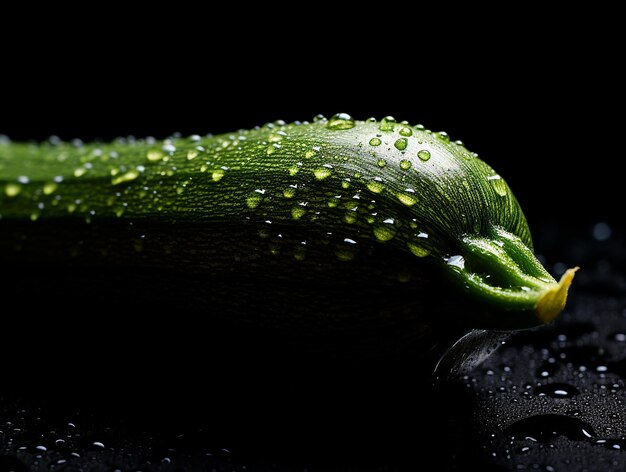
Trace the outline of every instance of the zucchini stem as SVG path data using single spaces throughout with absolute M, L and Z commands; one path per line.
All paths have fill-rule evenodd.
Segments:
M 566 271 L 558 282 L 543 268 L 530 249 L 518 237 L 499 228 L 488 237 L 478 236 L 464 236 L 461 241 L 461 254 L 452 256 L 446 259 L 446 268 L 469 293 L 491 308 L 490 312 L 517 310 L 525 314 L 515 321 L 513 327 L 518 328 L 550 323 L 564 309 L 568 291 L 578 267 Z M 509 324 L 510 320 L 502 320 Z M 497 318 L 494 324 L 498 325 Z

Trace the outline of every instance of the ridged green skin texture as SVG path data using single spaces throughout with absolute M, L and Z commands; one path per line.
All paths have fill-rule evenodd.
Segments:
M 347 331 L 367 325 L 374 328 L 410 319 L 404 331 L 430 332 L 432 320 L 478 328 L 501 316 L 503 326 L 523 327 L 535 323 L 524 316 L 516 322 L 517 310 L 472 295 L 472 288 L 453 283 L 456 255 L 468 256 L 464 238 L 471 236 L 491 241 L 496 230 L 512 236 L 532 258 L 531 237 L 524 215 L 506 183 L 492 168 L 445 133 L 436 133 L 388 118 L 381 121 L 355 121 L 344 115 L 296 124 L 274 123 L 251 130 L 216 136 L 175 137 L 164 141 L 127 139 L 93 144 L 55 142 L 32 144 L 4 142 L 0 144 L 0 260 L 5 266 L 55 279 L 63 271 L 93 279 L 105 296 L 124 289 L 202 313 L 287 329 Z M 554 281 L 539 269 L 541 280 Z M 488 264 L 480 270 L 489 274 Z

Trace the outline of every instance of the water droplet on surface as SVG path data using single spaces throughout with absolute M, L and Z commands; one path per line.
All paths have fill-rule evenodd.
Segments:
M 196 158 L 199 154 L 197 150 L 189 150 L 187 154 L 187 158 L 188 160 L 192 160 Z
M 413 242 L 409 242 L 408 241 L 407 246 L 411 252 L 411 253 L 417 257 L 426 257 L 430 252 L 430 251 L 422 246 L 417 244 Z
M 366 184 L 367 189 L 374 193 L 378 194 L 382 192 L 383 191 L 385 187 L 380 177 L 376 177 L 371 181 Z
M 292 187 L 288 187 L 283 190 L 283 195 L 284 197 L 289 199 L 295 197 L 296 193 L 296 188 Z
M 382 143 L 381 139 L 375 137 L 371 139 L 370 138 L 369 144 L 372 146 L 378 146 L 382 144 Z
M 355 123 L 351 116 L 345 113 L 338 113 L 329 119 L 326 127 L 331 130 L 345 130 L 353 128 L 355 125 Z
M 404 159 L 400 161 L 400 168 L 405 171 L 410 169 L 412 165 L 410 161 L 405 159 Z
M 255 209 L 263 200 L 263 195 L 265 194 L 265 190 L 260 189 L 256 189 L 247 196 L 246 203 L 249 209 Z
M 374 227 L 373 232 L 374 235 L 378 241 L 385 242 L 390 240 L 394 238 L 396 234 L 396 230 L 393 224 L 393 220 L 384 220 L 390 222 L 386 224 Z
M 416 204 L 417 203 L 417 199 L 412 189 L 406 189 L 406 193 L 399 193 L 396 195 L 399 201 L 405 205 L 408 206 L 412 206 Z
M 487 176 L 487 179 L 491 184 L 496 192 L 499 196 L 504 197 L 507 195 L 507 186 L 504 180 L 498 175 Z
M 606 241 L 611 237 L 612 231 L 611 227 L 607 223 L 603 222 L 599 222 L 594 225 L 593 230 L 593 237 L 598 241 Z
M 138 170 L 134 169 L 131 169 L 131 170 L 113 177 L 111 181 L 112 185 L 117 185 L 135 180 L 140 174 Z
M 273 143 L 266 148 L 266 154 L 269 156 L 273 154 L 278 150 L 282 148 L 281 147 L 279 144 L 275 143 Z
M 6 196 L 11 198 L 16 196 L 19 195 L 22 189 L 20 185 L 13 183 L 9 183 L 5 185 L 4 191 Z
M 571 385 L 566 384 L 562 383 L 549 383 L 551 384 L 542 385 L 535 388 L 534 393 L 539 396 L 549 396 L 553 398 L 569 398 L 573 396 L 578 395 L 579 392 L 577 388 Z
M 399 134 L 402 136 L 408 137 L 412 136 L 413 132 L 410 127 L 404 127 L 399 130 Z
M 437 133 L 436 132 L 436 137 L 441 141 L 446 143 L 450 142 L 450 138 L 448 134 L 446 132 L 442 131 Z
M 306 213 L 306 210 L 301 206 L 296 206 L 292 208 L 291 213 L 292 217 L 294 220 L 298 220 L 303 217 Z
M 283 137 L 286 134 L 283 132 L 280 132 L 276 133 L 270 133 L 268 137 L 268 141 L 271 143 L 276 143 L 282 141 Z
M 148 161 L 152 162 L 156 162 L 162 159 L 163 159 L 164 156 L 162 152 L 156 150 L 152 150 L 147 153 L 147 157 Z
M 378 159 L 377 163 L 378 167 L 383 168 L 387 165 L 387 161 L 381 158 L 382 159 Z
M 423 161 L 428 161 L 431 157 L 431 155 L 429 151 L 427 150 L 420 150 L 419 152 L 418 150 L 417 156 Z
M 598 445 L 602 445 L 608 449 L 613 450 L 622 450 L 626 449 L 626 438 L 622 437 L 621 439 L 595 439 L 594 444 Z
M 58 187 L 58 184 L 55 182 L 49 182 L 45 184 L 44 183 L 43 190 L 44 195 L 49 195 L 53 193 Z
M 323 166 L 315 169 L 313 173 L 314 173 L 315 178 L 318 180 L 323 180 L 331 176 L 332 174 L 332 168 L 331 168 Z
M 220 181 L 224 176 L 225 175 L 225 171 L 222 169 L 218 169 L 214 171 L 213 171 L 211 176 L 213 181 L 216 182 Z
M 382 119 L 379 128 L 382 131 L 393 131 L 395 127 L 396 123 L 396 121 L 394 117 L 390 116 L 386 116 L 386 117 Z
M 77 178 L 82 176 L 87 172 L 87 168 L 83 167 L 78 167 L 80 168 L 76 168 L 73 173 L 74 177 L 78 177 Z
M 402 151 L 403 151 L 407 148 L 408 144 L 408 140 L 405 138 L 398 138 L 394 143 L 394 147 L 399 150 Z
M 622 332 L 618 332 L 613 334 L 608 338 L 616 342 L 625 343 L 626 343 L 626 333 Z
M 122 205 L 124 206 L 116 207 L 114 210 L 115 215 L 118 217 L 124 216 L 123 215 L 126 209 L 126 206 Z
M 357 221 L 357 217 L 356 213 L 351 211 L 352 212 L 347 212 L 344 216 L 343 221 L 349 224 L 353 224 Z

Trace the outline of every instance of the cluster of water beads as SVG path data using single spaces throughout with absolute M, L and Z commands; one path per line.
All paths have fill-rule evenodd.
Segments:
M 202 430 L 191 430 L 175 434 L 169 434 L 157 440 L 147 433 L 135 434 L 120 441 L 124 433 L 114 432 L 110 426 L 96 425 L 93 419 L 87 419 L 87 425 L 83 426 L 79 422 L 71 421 L 60 424 L 47 418 L 57 416 L 28 407 L 15 412 L 16 419 L 5 420 L 0 426 L 0 435 L 3 439 L 0 457 L 0 470 L 19 472 L 31 469 L 67 470 L 69 468 L 79 470 L 104 469 L 113 471 L 156 469 L 161 470 L 173 470 L 169 465 L 181 467 L 192 457 L 198 467 L 202 465 L 208 470 L 231 462 L 230 449 L 209 447 L 210 441 Z M 246 466 L 241 466 L 239 470 L 245 470 Z
M 176 179 L 177 175 L 185 176 L 185 169 L 195 168 L 201 173 L 209 173 L 211 182 L 220 183 L 234 167 L 220 164 L 220 152 L 233 149 L 242 155 L 237 157 L 243 167 L 247 161 L 243 154 L 250 151 L 245 146 L 251 132 L 240 131 L 216 140 L 195 135 L 185 138 L 176 135 L 160 143 L 153 138 L 138 140 L 133 137 L 117 141 L 139 149 L 128 148 L 128 152 L 143 152 L 143 162 L 130 165 L 114 165 L 119 156 L 115 150 L 107 151 L 107 145 L 94 149 L 77 141 L 71 144 L 75 152 L 85 148 L 85 154 L 79 158 L 80 164 L 69 177 L 79 179 L 92 173 L 103 164 L 109 168 L 111 186 L 122 189 L 106 198 L 106 208 L 91 208 L 79 199 L 63 203 L 63 188 L 68 182 L 67 176 L 59 176 L 59 181 L 43 182 L 34 199 L 51 197 L 51 201 L 39 201 L 31 219 L 36 220 L 50 208 L 65 206 L 69 214 L 83 214 L 87 222 L 111 212 L 118 218 L 132 213 L 133 205 L 140 201 L 142 206 L 152 206 L 152 211 L 159 212 L 170 203 L 166 187 L 173 184 L 177 195 L 183 195 L 187 189 L 199 184 L 188 177 Z M 388 142 L 403 156 L 392 164 L 403 172 L 420 172 L 420 164 L 429 162 L 433 154 L 427 143 L 433 140 L 457 150 L 465 158 L 475 157 L 464 149 L 461 142 L 452 142 L 445 132 L 433 133 L 419 125 L 411 127 L 407 122 L 398 122 L 392 117 L 385 117 L 379 122 L 370 118 L 366 123 L 374 124 L 375 136 L 369 139 L 369 146 L 376 148 Z M 418 204 L 417 190 L 409 186 L 396 191 L 385 181 L 384 173 L 366 178 L 356 175 L 341 179 L 342 166 L 328 161 L 327 151 L 318 146 L 302 149 L 301 161 L 291 164 L 287 170 L 290 177 L 298 177 L 303 169 L 308 170 L 318 182 L 324 182 L 332 177 L 341 180 L 342 191 L 356 184 L 374 194 L 392 193 L 395 198 L 407 208 Z M 260 142 L 269 160 L 290 138 L 290 131 L 304 122 L 288 125 L 280 120 L 251 131 L 268 130 L 265 141 Z M 283 190 L 283 199 L 299 199 L 288 212 L 294 221 L 316 219 L 320 211 L 310 207 L 305 195 L 300 195 L 301 189 L 288 187 Z M 318 115 L 313 121 L 333 131 L 348 132 L 358 124 L 349 114 L 341 113 L 328 119 Z M 276 202 L 276 196 L 260 188 L 251 188 L 245 197 L 246 207 L 251 210 L 260 210 L 266 200 Z M 377 241 L 386 242 L 394 238 L 397 232 L 389 231 L 384 223 L 375 226 L 371 233 Z M 406 245 L 414 255 L 422 257 L 430 252 L 418 239 L 412 238 Z M 7 183 L 3 191 L 8 198 L 17 197 L 22 191 L 24 182 Z M 341 219 L 348 224 L 356 224 L 360 217 L 355 204 Z M 66 160 L 68 155 L 67 145 L 57 140 L 51 140 L 51 145 L 60 148 L 59 156 Z M 382 171 L 392 163 L 379 156 L 376 164 Z M 365 220 L 372 225 L 376 223 L 377 217 L 364 214 Z M 328 201 L 328 208 L 337 208 L 336 199 L 332 198 Z M 153 186 L 146 186 L 144 176 L 149 175 Z M 165 180 L 154 181 L 154 170 Z M 416 148 L 408 154 L 414 144 Z
M 567 463 L 567 459 L 552 451 L 563 451 L 570 446 L 584 451 L 600 447 L 618 452 L 626 447 L 621 410 L 626 374 L 626 363 L 621 346 L 626 342 L 626 329 L 612 330 L 587 317 L 578 322 L 570 322 L 562 326 L 529 333 L 519 333 L 513 337 L 501 353 L 488 360 L 482 369 L 464 378 L 467 388 L 477 391 L 487 412 L 485 422 L 493 432 L 484 444 L 492 459 L 503 464 L 517 464 L 518 469 L 533 458 L 548 458 L 538 470 L 557 470 L 549 463 L 551 457 Z M 603 322 L 615 326 L 624 325 L 609 318 Z M 520 381 L 530 374 L 529 382 Z

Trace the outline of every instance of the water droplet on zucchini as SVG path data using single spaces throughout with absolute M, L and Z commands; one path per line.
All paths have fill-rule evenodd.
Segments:
M 293 219 L 295 220 L 299 220 L 303 216 L 306 214 L 306 210 L 301 206 L 296 206 L 292 208 L 291 213 Z
M 345 113 L 340 113 L 335 115 L 328 120 L 326 127 L 331 130 L 345 130 L 353 128 L 355 125 L 355 123 L 351 116 Z
M 22 189 L 20 185 L 14 183 L 10 183 L 5 186 L 4 191 L 6 196 L 11 197 L 9 198 L 15 197 L 20 194 Z
M 355 212 L 351 211 L 345 214 L 343 219 L 344 221 L 345 222 L 349 224 L 354 224 L 357 220 L 357 216 Z
M 398 200 L 402 203 L 407 206 L 412 206 L 416 204 L 417 202 L 417 198 L 413 195 L 414 191 L 413 189 L 406 189 L 405 193 L 398 193 L 397 196 Z
M 332 175 L 332 167 L 328 166 L 323 166 L 316 168 L 314 171 L 314 175 L 317 180 L 323 180 L 327 178 Z
M 298 173 L 300 169 L 299 165 L 296 164 L 296 165 L 291 166 L 288 170 L 290 176 L 294 176 Z
M 498 175 L 494 175 L 492 176 L 488 176 L 487 179 L 491 184 L 496 192 L 499 196 L 504 197 L 507 195 L 507 186 L 504 180 Z
M 44 183 L 43 190 L 42 188 L 44 195 L 49 195 L 53 193 L 58 187 L 58 184 L 55 182 L 49 182 L 45 184 Z
M 390 240 L 394 238 L 396 234 L 396 230 L 394 226 L 394 219 L 388 219 L 383 222 L 383 225 L 379 225 L 374 227 L 373 232 L 374 235 L 378 241 L 385 242 Z
M 450 138 L 448 134 L 446 132 L 442 131 L 437 133 L 436 132 L 436 136 L 439 140 L 447 143 L 450 142 Z
M 412 254 L 418 257 L 426 257 L 430 252 L 428 249 L 414 242 L 408 242 L 407 245 Z
M 409 141 L 405 138 L 400 138 L 396 140 L 394 144 L 395 148 L 401 151 L 403 151 L 407 148 L 408 142 Z
M 380 131 L 393 131 L 396 124 L 396 122 L 395 118 L 391 116 L 386 116 L 388 117 L 383 118 L 379 127 Z
M 135 180 L 140 174 L 137 169 L 132 169 L 122 174 L 119 174 L 111 180 L 112 185 L 117 185 Z M 74 174 L 76 175 L 76 171 Z
M 384 184 L 382 183 L 382 179 L 379 177 L 375 177 L 374 180 L 367 183 L 366 186 L 370 191 L 377 194 L 382 192 L 384 189 Z
M 218 169 L 212 172 L 212 179 L 214 182 L 218 182 L 219 181 L 224 177 L 225 173 L 226 172 L 222 169 Z
M 261 189 L 256 189 L 247 196 L 246 202 L 247 206 L 251 209 L 254 209 L 259 206 L 259 204 L 263 201 L 263 197 L 265 193 L 265 190 Z
M 296 194 L 296 189 L 293 187 L 288 187 L 283 190 L 283 196 L 286 198 L 293 198 Z

